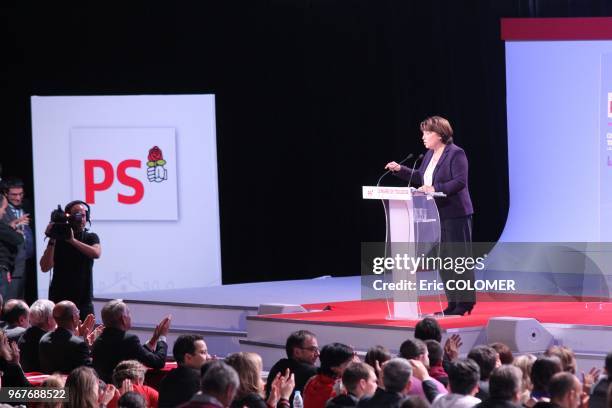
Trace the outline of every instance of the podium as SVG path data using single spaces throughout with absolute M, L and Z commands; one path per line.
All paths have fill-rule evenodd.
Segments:
M 429 256 L 439 249 L 440 237 L 440 219 L 434 197 L 444 197 L 443 193 L 426 194 L 418 191 L 411 187 L 396 187 L 362 186 L 363 199 L 371 199 L 382 200 L 385 212 L 386 223 L 385 250 L 385 258 L 398 256 L 403 259 L 411 257 L 415 260 Z M 421 315 L 419 304 L 419 284 L 416 267 L 411 270 L 395 265 L 390 272 L 385 268 L 384 281 L 412 287 L 412 290 L 401 290 L 385 291 L 389 314 L 389 319 L 419 319 Z

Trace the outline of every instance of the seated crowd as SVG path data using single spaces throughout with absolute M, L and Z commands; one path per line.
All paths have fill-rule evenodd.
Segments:
M 576 377 L 576 358 L 570 348 L 554 345 L 539 357 L 529 354 L 514 356 L 506 344 L 476 345 L 461 359 L 459 353 L 462 341 L 459 335 L 451 335 L 442 345 L 442 330 L 435 319 L 425 318 L 416 325 L 414 336 L 399 344 L 397 356 L 381 345 L 374 346 L 367 350 L 363 363 L 351 346 L 340 343 L 329 343 L 320 348 L 315 334 L 305 330 L 294 332 L 287 338 L 285 350 L 287 356 L 274 364 L 264 381 L 262 357 L 255 353 L 245 352 L 233 353 L 222 360 L 211 356 L 202 336 L 182 333 L 175 341 L 172 352 L 177 366 L 156 383 L 144 384 L 147 370 L 165 368 L 168 348 L 166 337 L 170 326 L 170 317 L 166 317 L 156 326 L 150 339 L 144 345 L 130 330 L 132 326 L 129 308 L 122 300 L 111 300 L 101 310 L 102 325 L 96 327 L 93 314 L 80 322 L 78 308 L 70 301 L 55 303 L 41 299 L 29 306 L 20 300 L 8 300 L 3 308 L 0 335 L 1 387 L 29 387 L 33 373 L 49 374 L 41 386 L 68 389 L 68 402 L 40 403 L 39 407 L 203 407 L 260 408 L 275 407 L 338 408 L 342 407 L 453 408 L 597 408 L 612 407 L 612 390 L 608 376 L 612 366 L 612 352 L 606 358 L 603 373 L 596 369 Z

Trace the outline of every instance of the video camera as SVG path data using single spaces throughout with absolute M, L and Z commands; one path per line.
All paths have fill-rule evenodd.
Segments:
M 74 226 L 75 228 L 81 224 L 86 215 L 82 213 L 76 213 L 72 215 L 65 212 L 59 204 L 57 208 L 51 212 L 51 220 L 52 225 L 48 233 L 46 234 L 49 238 L 57 240 L 67 240 L 71 235 L 70 229 Z

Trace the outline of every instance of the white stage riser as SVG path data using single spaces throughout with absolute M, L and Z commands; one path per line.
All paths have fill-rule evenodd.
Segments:
M 612 350 L 612 327 L 605 326 L 554 324 L 544 324 L 543 326 L 558 340 L 560 345 L 566 346 L 576 351 L 587 353 L 604 354 Z M 573 334 L 570 336 L 566 335 L 569 331 Z

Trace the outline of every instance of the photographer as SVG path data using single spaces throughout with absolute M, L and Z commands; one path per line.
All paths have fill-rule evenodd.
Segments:
M 93 296 L 93 279 L 92 275 L 93 261 L 101 256 L 101 248 L 98 236 L 94 233 L 88 231 L 85 226 L 89 219 L 88 205 L 81 201 L 74 201 L 65 206 L 65 219 L 61 219 L 63 214 L 54 211 L 52 215 L 52 222 L 48 225 L 45 233 L 50 239 L 40 262 L 41 270 L 45 272 L 54 269 L 49 291 L 49 299 L 57 303 L 64 300 L 70 300 L 80 309 L 80 319 L 84 321 L 87 315 L 94 313 L 92 300 Z
M 0 294 L 5 298 L 7 294 L 9 279 L 14 266 L 15 257 L 19 248 L 24 242 L 23 236 L 8 224 L 0 222 Z M 4 216 L 8 206 L 8 200 L 4 195 L 0 194 L 0 219 Z

